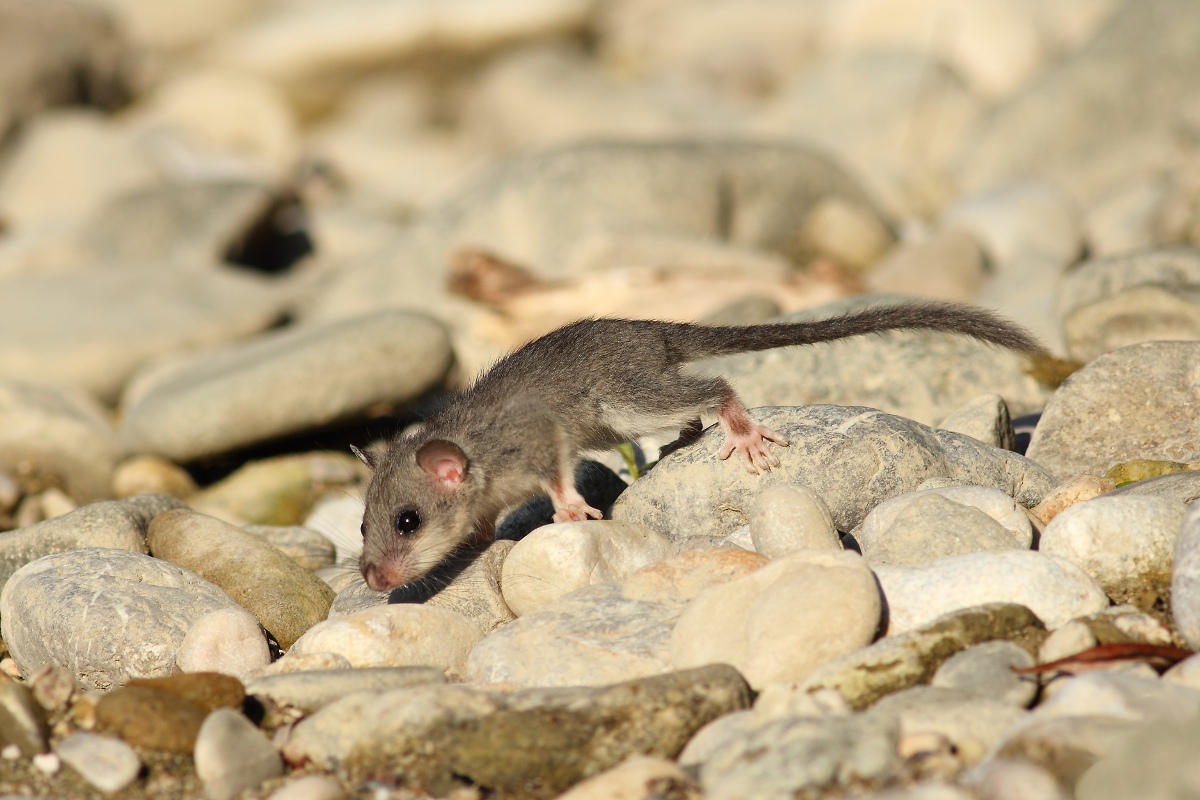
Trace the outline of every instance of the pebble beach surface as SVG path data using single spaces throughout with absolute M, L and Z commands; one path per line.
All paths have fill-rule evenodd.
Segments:
M 0 2 L 0 798 L 591 800 L 849 798 L 868 800 L 1164 800 L 1200 794 L 1193 763 L 1200 738 L 1200 498 L 1200 12 L 1187 0 L 804 0 L 316 0 L 307 3 L 116 0 Z M 756 475 L 720 458 L 717 427 L 659 460 L 670 434 L 587 455 L 576 481 L 605 519 L 553 524 L 545 496 L 504 512 L 494 540 L 457 553 L 422 584 L 373 593 L 357 573 L 366 466 L 351 454 L 420 421 L 508 349 L 576 318 L 603 315 L 737 324 L 819 318 L 913 297 L 979 304 L 1027 326 L 1053 355 L 1030 357 L 943 333 L 903 332 L 706 360 L 694 368 L 727 378 L 756 418 L 788 439 L 777 468 Z

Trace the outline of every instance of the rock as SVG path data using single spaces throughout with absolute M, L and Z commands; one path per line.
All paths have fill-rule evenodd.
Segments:
M 854 533 L 865 541 L 879 537 L 905 510 L 907 504 L 929 495 L 938 495 L 960 505 L 981 511 L 1000 525 L 1019 547 L 1029 549 L 1033 544 L 1033 533 L 1030 521 L 1023 508 L 1009 495 L 1002 491 L 986 486 L 951 485 L 917 490 L 886 501 L 873 508 Z
M 1070 790 L 1086 770 L 1099 759 L 1118 749 L 1136 725 L 1133 721 L 1098 715 L 1041 718 L 1035 713 L 1027 722 L 1017 727 L 997 749 L 995 756 L 999 758 L 1019 760 L 1042 766 L 1052 774 L 1059 783 Z
M 828 257 L 857 274 L 865 273 L 893 244 L 893 236 L 886 224 L 871 210 L 836 197 L 821 200 L 808 216 L 801 232 L 801 240 L 804 246 L 819 256 Z
M 310 774 L 290 781 L 269 795 L 267 800 L 345 800 L 347 795 L 340 782 L 333 776 L 321 774 Z
M 330 652 L 321 652 L 309 654 L 297 654 L 289 653 L 287 658 L 283 658 L 264 668 L 257 673 L 258 677 L 266 677 L 276 675 L 288 675 L 314 671 L 349 670 L 353 668 L 349 660 L 343 655 Z
M 1060 268 L 1074 261 L 1082 248 L 1082 233 L 1076 212 L 1067 196 L 1056 186 L 1048 182 L 1029 181 L 1001 185 L 961 199 L 942 212 L 941 225 L 956 226 L 969 231 L 977 237 L 994 265 L 1001 271 L 1011 264 L 1029 256 L 1046 258 Z
M 224 522 L 187 509 L 178 509 L 158 515 L 148 529 L 147 544 L 155 556 L 196 572 L 221 588 L 241 606 L 252 613 L 263 627 L 275 637 L 283 649 L 289 649 L 303 633 L 327 616 L 334 594 L 325 583 L 298 565 L 271 545 Z
M 191 349 L 214 346 L 261 331 L 279 319 L 284 299 L 279 290 L 260 277 L 216 267 L 205 270 L 119 269 L 57 272 L 7 278 L 0 302 L 0 377 L 28 382 L 71 386 L 90 392 L 104 402 L 113 402 L 132 373 L 153 359 Z M 59 324 L 61 319 L 71 319 L 71 326 Z
M 105 501 L 88 505 L 66 515 L 6 533 L 0 539 L 0 584 L 5 583 L 17 569 L 42 556 L 70 551 L 82 547 L 103 547 L 124 549 L 141 553 L 146 553 L 145 534 L 152 519 L 161 512 L 184 506 L 181 502 L 163 495 L 150 495 L 119 501 Z
M 461 615 L 445 609 L 420 605 L 392 604 L 330 619 L 315 625 L 289 649 L 289 656 L 331 652 L 345 656 L 353 667 L 397 666 L 434 666 L 456 677 L 463 674 L 467 655 L 482 636 L 478 628 Z
M 882 517 L 891 517 L 890 524 L 872 522 L 873 511 L 855 533 L 864 557 L 871 566 L 921 567 L 941 558 L 983 551 L 993 552 L 1022 549 L 1022 544 L 996 520 L 978 508 L 956 502 L 935 490 L 928 490 L 892 499 L 875 508 L 884 510 Z M 890 503 L 902 506 L 894 510 L 887 507 Z
M 904 738 L 932 734 L 948 741 L 957 758 L 966 764 L 977 763 L 1001 738 L 1007 731 L 1025 719 L 1029 713 L 1023 708 L 1001 700 L 956 689 L 932 686 L 914 686 L 883 698 L 870 709 L 869 715 L 894 719 Z
M 210 800 L 234 800 L 243 790 L 259 786 L 263 781 L 283 774 L 284 768 L 279 754 L 265 735 L 238 710 L 220 709 L 208 715 L 200 729 L 195 745 L 195 761 L 196 773 L 200 779 Z
M 86 503 L 111 497 L 112 474 L 116 463 L 116 440 L 105 409 L 82 392 L 63 388 L 0 380 L 0 431 L 4 431 L 0 446 L 0 470 L 11 471 L 23 463 L 32 464 L 44 479 L 59 483 L 73 499 Z
M 196 620 L 184 637 L 175 656 L 175 666 L 184 673 L 216 672 L 242 679 L 271 663 L 271 652 L 265 635 L 256 618 L 243 608 L 225 608 L 213 611 Z
M 4 746 L 14 745 L 21 755 L 27 757 L 46 752 L 50 730 L 45 710 L 38 704 L 32 691 L 25 685 L 14 682 L 0 684 L 0 742 Z
M 261 538 L 284 553 L 299 566 L 311 572 L 334 565 L 336 561 L 336 552 L 333 543 L 319 533 L 299 525 L 285 526 L 257 525 L 249 525 L 243 528 L 244 532 Z
M 1126 347 L 1095 359 L 1076 373 L 1051 397 L 1034 432 L 1026 455 L 1058 476 L 1105 473 L 1112 465 L 1135 458 L 1154 458 L 1188 462 L 1200 460 L 1200 420 L 1194 398 L 1195 375 L 1200 367 L 1200 342 L 1149 342 Z
M 1200 732 L 1194 719 L 1169 719 L 1141 725 L 1131 730 L 1118 748 L 1104 756 L 1082 774 L 1075 788 L 1075 797 L 1081 800 L 1109 800 L 1113 798 L 1134 796 L 1148 800 L 1162 800 L 1183 796 L 1194 790 L 1195 780 L 1185 766 L 1200 740 Z
M 946 417 L 936 426 L 940 429 L 971 436 L 993 447 L 1012 451 L 1016 451 L 1016 437 L 1008 407 L 1003 398 L 996 394 L 984 394 L 965 403 Z
M 1168 498 L 1117 496 L 1108 495 L 1077 503 L 1056 516 L 1042 533 L 1039 548 L 1045 554 L 1069 560 L 1087 572 L 1108 595 L 1119 603 L 1140 596 L 1149 591 L 1166 597 L 1172 578 L 1172 567 L 1178 534 L 1187 507 Z
M 1074 677 L 1064 682 L 1054 694 L 1039 705 L 1035 713 L 1037 717 L 1103 715 L 1138 721 L 1165 720 L 1182 721 L 1195 716 L 1200 710 L 1200 691 L 1180 684 L 1165 682 L 1153 677 L 1115 672 L 1093 672 Z
M 1111 479 L 1093 475 L 1079 475 L 1067 479 L 1057 486 L 1030 510 L 1031 515 L 1039 519 L 1042 523 L 1047 524 L 1063 511 L 1075 504 L 1112 491 L 1117 486 Z
M 741 465 L 717 459 L 720 432 L 712 428 L 693 444 L 670 455 L 626 491 L 613 507 L 613 519 L 644 525 L 677 540 L 693 536 L 722 536 L 745 524 L 754 496 L 768 487 L 785 483 L 804 483 L 826 502 L 838 530 L 852 530 L 879 502 L 918 488 L 932 477 L 948 477 L 959 483 L 992 486 L 1025 504 L 1034 505 L 1053 484 L 1047 472 L 1019 455 L 990 448 L 971 438 L 932 429 L 905 419 L 862 407 L 810 406 L 803 408 L 763 408 L 753 413 L 762 423 L 790 439 L 790 447 L 774 449 L 783 466 L 761 475 L 750 475 Z
M 1049 771 L 1025 760 L 991 758 L 975 766 L 963 776 L 963 783 L 990 800 L 1070 800 L 1069 796 Z
M 1186 512 L 1177 537 L 1171 581 L 1171 613 L 1183 639 L 1193 648 L 1200 647 L 1200 504 L 1193 503 Z
M 131 784 L 137 777 L 142 767 L 141 760 L 133 749 L 121 740 L 82 731 L 78 731 L 56 743 L 54 750 L 66 765 L 73 769 L 92 786 L 105 793 L 119 792 Z
M 750 692 L 742 678 L 729 666 L 719 665 L 606 686 L 524 690 L 510 694 L 488 694 L 463 686 L 429 686 L 378 693 L 356 693 L 331 704 L 298 724 L 285 751 L 290 761 L 306 758 L 323 767 L 337 764 L 357 773 L 385 764 L 404 769 L 408 781 L 417 781 L 437 795 L 454 785 L 452 775 L 497 792 L 545 799 L 636 754 L 673 759 L 696 730 L 714 718 L 749 706 Z
M 578 783 L 559 796 L 557 800 L 648 800 L 665 795 L 682 798 L 700 798 L 700 789 L 695 780 L 672 761 L 650 756 L 632 756 L 617 765 Z
M 1107 608 L 1110 602 L 1103 591 L 1082 569 L 1063 559 L 1036 552 L 1014 550 L 998 552 L 980 552 L 944 558 L 920 568 L 878 567 L 874 570 L 883 592 L 889 615 L 888 633 L 895 634 L 911 630 L 950 611 L 993 602 L 1017 603 L 1029 607 L 1051 630 L 1074 618 Z
M 671 543 L 659 534 L 639 526 L 604 520 L 548 525 L 537 529 L 515 544 L 504 562 L 501 577 L 505 601 L 517 617 L 542 607 L 574 589 L 598 583 L 619 582 L 641 567 L 664 559 L 675 551 Z
M 1032 666 L 1037 662 L 1027 649 L 1008 641 L 991 641 L 971 646 L 951 656 L 935 671 L 930 686 L 956 689 L 1009 704 L 1021 708 L 1026 708 L 1033 702 L 1038 690 L 1038 681 L 1030 676 L 1018 675 L 1013 670 Z
M 934 231 L 925 239 L 901 243 L 887 254 L 866 277 L 867 287 L 874 294 L 909 294 L 952 302 L 969 303 L 974 300 L 985 279 L 986 269 L 982 248 L 971 233 L 960 227 L 943 227 Z
M 933 426 L 965 403 L 985 393 L 1000 393 L 1017 416 L 1041 409 L 1048 392 L 1027 374 L 1028 357 L 960 335 L 927 331 L 890 331 L 878 335 L 833 341 L 810 347 L 783 348 L 698 361 L 698 369 L 724 377 L 737 387 L 739 396 L 747 407 L 828 404 L 871 407 Z M 894 304 L 908 297 L 857 297 L 829 303 L 813 310 L 784 315 L 775 322 L 818 320 L 876 305 Z
M 825 665 L 805 681 L 804 688 L 810 693 L 824 689 L 832 689 L 841 693 L 855 710 L 865 708 L 883 696 L 929 680 L 947 659 L 972 646 L 991 641 L 1042 637 L 1045 629 L 1040 620 L 1026 607 L 1014 604 L 990 604 L 949 613 L 909 633 L 889 635 L 866 647 Z
M 341 698 L 358 691 L 382 692 L 407 687 L 446 683 L 446 677 L 442 671 L 432 667 L 409 666 L 405 667 L 365 667 L 337 670 L 315 670 L 289 674 L 278 674 L 259 677 L 246 683 L 246 694 L 269 698 L 276 703 L 295 708 L 310 714 Z
M 747 576 L 703 590 L 688 604 L 671 634 L 670 657 L 673 667 L 684 668 L 724 662 L 735 666 L 756 689 L 779 681 L 800 681 L 831 660 L 870 644 L 880 624 L 880 594 L 868 568 L 858 554 L 809 550 L 776 560 Z
M 123 402 L 124 413 L 119 434 L 123 447 L 132 452 L 151 452 L 184 462 L 345 420 L 380 405 L 406 402 L 443 381 L 452 357 L 446 331 L 435 320 L 413 313 L 393 311 L 332 323 L 299 327 L 263 335 L 254 340 L 149 369 L 136 377 Z M 280 386 L 297 388 L 291 395 L 280 397 Z M 330 391 L 313 391 L 318 386 L 330 387 Z
M 197 486 L 188 472 L 172 462 L 154 455 L 132 456 L 118 464 L 112 479 L 112 491 L 117 497 L 122 499 L 142 494 L 165 494 L 181 499 L 191 496 L 196 492 Z
M 884 782 L 900 773 L 900 763 L 896 751 L 899 734 L 894 720 L 870 715 L 854 715 L 847 717 L 790 717 L 763 722 L 724 744 L 714 755 L 698 765 L 700 780 L 706 798 L 717 800 L 751 797 L 773 800 L 854 784 Z M 686 758 L 683 766 L 692 765 Z
M 817 494 L 805 485 L 788 485 L 766 488 L 755 499 L 749 515 L 750 535 L 756 552 L 773 559 L 789 555 L 799 550 L 812 549 L 836 550 L 842 548 L 828 508 Z
M 1130 182 L 1118 186 L 1097 199 L 1087 210 L 1085 222 L 1089 254 L 1094 258 L 1106 258 L 1150 250 L 1158 243 L 1158 222 L 1169 202 L 1171 192 L 1167 182 L 1161 179 L 1139 176 Z
M 1065 275 L 1059 287 L 1058 316 L 1062 321 L 1069 356 L 1084 363 L 1104 354 L 1127 346 L 1144 342 L 1170 340 L 1194 340 L 1200 338 L 1200 300 L 1195 299 L 1200 286 L 1200 256 L 1192 249 L 1178 248 L 1146 251 L 1130 255 L 1088 260 Z
M 365 465 L 347 453 L 318 451 L 309 453 L 292 454 L 248 462 L 224 479 L 207 487 L 189 500 L 195 509 L 230 522 L 275 525 L 279 526 L 300 524 L 324 494 L 352 491 L 370 475 Z M 361 542 L 361 501 L 358 502 L 358 519 L 354 524 L 357 539 Z M 348 555 L 339 554 L 339 560 L 348 560 Z
M 237 678 L 219 673 L 177 674 L 155 678 L 132 679 L 121 689 L 150 689 L 181 698 L 207 712 L 220 708 L 241 708 L 245 699 L 245 691 L 243 685 Z
M 1191 504 L 1200 494 L 1200 473 L 1193 471 L 1171 473 L 1121 486 L 1111 492 L 1116 496 L 1151 496 L 1168 498 L 1186 504 Z
M 112 733 L 132 746 L 153 750 L 184 754 L 192 752 L 200 729 L 208 711 L 177 694 L 142 686 L 124 686 L 104 695 L 96 705 L 96 730 Z
M 39 558 L 14 573 L 0 593 L 0 623 L 4 642 L 23 673 L 30 676 L 48 664 L 70 668 L 84 689 L 106 689 L 123 684 L 129 677 L 146 677 L 171 674 L 179 647 L 192 624 L 212 610 L 238 607 L 224 592 L 192 572 L 136 552 L 106 548 L 83 548 Z M 94 598 L 86 606 L 77 602 L 79 596 Z

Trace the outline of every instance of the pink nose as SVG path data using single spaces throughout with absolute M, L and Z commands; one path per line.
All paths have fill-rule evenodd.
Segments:
M 400 584 L 393 571 L 387 570 L 378 564 L 363 565 L 362 573 L 365 581 L 369 588 L 378 592 L 389 591 Z

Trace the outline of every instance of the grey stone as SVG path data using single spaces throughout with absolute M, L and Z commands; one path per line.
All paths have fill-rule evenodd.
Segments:
M 442 671 L 432 667 L 411 666 L 407 667 L 369 667 L 339 670 L 311 670 L 287 674 L 270 675 L 249 680 L 246 684 L 246 694 L 266 697 L 279 704 L 297 708 L 309 715 L 343 697 L 358 691 L 381 692 L 405 687 L 446 683 L 446 677 Z
M 1194 502 L 1188 509 L 1181 525 L 1176 543 L 1171 581 L 1171 609 L 1172 615 L 1182 637 L 1193 648 L 1200 647 L 1200 502 Z
M 1151 341 L 1200 339 L 1200 255 L 1193 249 L 1178 248 L 1149 251 L 1085 262 L 1065 275 L 1058 290 L 1058 316 L 1062 323 L 1069 356 L 1086 363 L 1103 354 L 1129 345 Z
M 1016 450 L 1016 437 L 1007 403 L 999 394 L 987 393 L 968 401 L 943 419 L 936 427 L 945 430 L 971 436 L 991 446 L 1006 450 Z
M 0 593 L 0 626 L 5 644 L 24 675 L 32 675 L 47 664 L 71 668 L 83 689 L 108 689 L 123 684 L 129 677 L 155 677 L 171 675 L 176 652 L 192 624 L 207 612 L 238 606 L 223 592 L 194 573 L 133 551 L 102 548 L 84 548 L 42 557 L 15 572 Z
M 143 553 L 147 552 L 146 535 L 150 522 L 158 514 L 171 509 L 185 507 L 181 501 L 166 495 L 146 495 L 117 501 L 104 501 L 87 505 L 67 514 L 7 533 L 0 537 L 0 587 L 16 570 L 40 557 L 84 547 L 118 548 Z
M 1193 719 L 1158 720 L 1133 728 L 1117 747 L 1094 764 L 1080 776 L 1074 795 L 1078 800 L 1117 800 L 1134 797 L 1144 800 L 1171 800 L 1195 795 L 1198 787 L 1193 760 L 1196 750 L 1200 745 L 1200 725 Z
M 974 645 L 953 655 L 940 666 L 930 682 L 932 686 L 958 689 L 1020 707 L 1029 707 L 1038 691 L 1038 682 L 1035 676 L 1024 676 L 1013 672 L 1013 668 L 1027 668 L 1034 665 L 1035 659 L 1026 649 L 1009 641 L 993 641 Z
M 1186 462 L 1200 461 L 1200 404 L 1195 403 L 1195 389 L 1200 371 L 1200 342 L 1148 342 L 1123 348 L 1099 357 L 1072 375 L 1051 397 L 1032 436 L 1027 456 L 1061 478 L 1083 473 L 1102 475 L 1116 464 L 1135 459 L 1157 459 Z
M 1164 497 L 1189 505 L 1200 499 L 1200 470 L 1170 473 L 1121 486 L 1109 492 L 1114 496 L 1145 496 Z
M 896 720 L 903 736 L 933 734 L 947 740 L 964 761 L 972 761 L 981 757 L 1000 741 L 1004 734 L 1027 717 L 1029 713 L 1023 708 L 995 698 L 983 696 L 959 689 L 934 686 L 914 686 L 884 697 L 873 706 L 868 713 Z
M 990 604 L 950 613 L 908 633 L 886 636 L 871 645 L 828 664 L 809 677 L 804 684 L 805 690 L 835 689 L 844 696 L 855 709 L 865 708 L 887 694 L 929 680 L 946 660 L 965 649 L 984 642 L 1028 638 L 1039 639 L 1046 634 L 1043 624 L 1028 608 L 1014 604 Z
M 283 774 L 284 766 L 281 757 L 267 737 L 237 709 L 219 708 L 208 714 L 200 728 L 195 747 L 195 767 L 209 800 L 233 800 L 245 790 L 259 786 L 263 781 Z
M 247 525 L 243 528 L 244 532 L 261 538 L 278 549 L 303 568 L 312 571 L 325 567 L 333 566 L 336 561 L 336 550 L 332 542 L 318 532 L 302 526 Z
M 1087 572 L 1108 595 L 1118 602 L 1128 601 L 1151 591 L 1165 597 L 1172 580 L 1172 566 L 1178 537 L 1187 507 L 1171 498 L 1104 495 L 1074 504 L 1054 517 L 1042 533 L 1039 546 L 1041 552 L 1069 560 Z
M 968 401 L 988 392 L 1002 395 L 1016 415 L 1039 411 L 1049 392 L 1027 374 L 1028 357 L 960 335 L 926 331 L 891 331 L 880 334 L 827 342 L 815 346 L 784 348 L 708 359 L 697 364 L 698 371 L 720 375 L 732 383 L 746 406 L 799 406 L 817 404 L 867 406 L 933 426 Z M 894 304 L 911 298 L 873 296 L 836 301 L 815 309 L 786 315 L 773 321 L 815 321 L 873 305 Z
M 992 758 L 984 761 L 966 772 L 961 782 L 989 800 L 1071 800 L 1070 796 L 1048 770 L 1023 759 Z
M 957 483 L 992 486 L 1025 505 L 1034 505 L 1054 484 L 1046 470 L 1019 455 L 989 447 L 969 437 L 932 429 L 907 419 L 866 408 L 818 405 L 801 408 L 763 408 L 753 411 L 757 420 L 788 438 L 790 447 L 773 447 L 782 465 L 762 475 L 752 475 L 734 460 L 720 461 L 717 457 L 721 433 L 713 427 L 691 445 L 671 454 L 624 492 L 613 507 L 613 519 L 645 525 L 675 540 L 696 536 L 724 536 L 746 523 L 755 496 L 769 486 L 798 483 L 809 486 L 826 503 L 838 530 L 850 531 L 880 502 L 918 488 L 931 477 L 949 477 Z
M 1104 715 L 1138 721 L 1165 720 L 1181 721 L 1196 717 L 1200 712 L 1200 690 L 1181 684 L 1163 681 L 1152 673 L 1149 677 L 1138 674 L 1115 672 L 1091 672 L 1070 678 L 1036 708 L 1034 714 L 1039 717 Z
M 969 195 L 948 207 L 942 214 L 941 224 L 964 228 L 976 236 L 988 254 L 994 267 L 1001 272 L 1027 257 L 1045 258 L 1060 268 L 1074 261 L 1082 246 L 1082 233 L 1077 215 L 1068 197 L 1054 184 L 1036 181 L 1020 181 L 991 187 L 981 192 Z
M 913 294 L 948 301 L 968 303 L 974 300 L 987 272 L 983 251 L 974 236 L 961 227 L 939 227 L 925 239 L 912 242 L 903 242 L 893 249 L 866 277 L 869 291 L 879 294 Z
M 179 270 L 143 269 L 61 272 L 15 277 L 6 280 L 0 298 L 0 377 L 37 383 L 53 383 L 82 388 L 108 403 L 116 400 L 123 386 L 133 373 L 152 359 L 195 348 L 218 345 L 263 330 L 280 318 L 285 298 L 281 291 L 263 278 L 214 266 L 205 270 Z
M 944 558 L 919 568 L 882 566 L 875 568 L 888 608 L 889 632 L 898 633 L 910 630 L 951 611 L 994 602 L 1016 603 L 1027 606 L 1051 629 L 1079 617 L 1107 608 L 1110 600 L 1088 574 L 1067 560 L 1033 551 L 1012 550 L 993 552 L 979 552 Z
M 750 537 L 755 551 L 772 559 L 788 555 L 801 549 L 841 549 L 840 539 L 828 508 L 818 495 L 806 486 L 799 485 L 769 487 L 756 497 L 750 513 Z
M 86 503 L 111 497 L 113 474 L 116 466 L 117 450 L 115 435 L 104 408 L 84 393 L 59 387 L 42 386 L 11 381 L 0 381 L 0 470 L 11 471 L 23 462 L 30 463 L 46 478 L 60 481 L 63 489 L 75 500 Z
M 329 324 L 296 327 L 264 335 L 255 340 L 148 369 L 137 376 L 123 400 L 124 416 L 118 433 L 123 447 L 130 452 L 151 452 L 179 461 L 187 461 L 354 417 L 379 404 L 404 402 L 437 385 L 446 375 L 452 356 L 445 328 L 428 316 L 409 312 L 389 311 Z
M 23 756 L 27 757 L 46 752 L 50 733 L 46 712 L 37 702 L 33 693 L 27 685 L 13 682 L 0 685 L 0 744 L 5 745 L 16 745 Z
M 122 740 L 78 730 L 55 744 L 54 752 L 91 785 L 103 792 L 110 793 L 119 792 L 131 784 L 137 777 L 142 767 L 142 763 L 136 752 Z
M 918 567 L 944 557 L 984 551 L 1021 550 L 1021 544 L 994 519 L 979 509 L 956 502 L 936 492 L 923 492 L 905 503 L 886 527 L 862 525 L 855 533 L 864 557 L 873 566 Z M 904 500 L 904 496 L 888 502 Z
M 409 781 L 418 781 L 431 793 L 442 794 L 455 784 L 455 775 L 490 790 L 535 798 L 551 798 L 571 785 L 637 754 L 674 758 L 694 732 L 718 716 L 749 707 L 750 690 L 737 672 L 724 664 L 606 686 L 524 690 L 508 694 L 490 694 L 459 685 L 415 687 L 384 692 L 359 692 L 330 704 L 298 724 L 285 751 L 291 761 L 304 757 L 324 768 L 341 768 L 356 772 L 382 767 L 403 768 Z
M 994 756 L 998 758 L 1023 760 L 1044 767 L 1070 792 L 1082 774 L 1101 758 L 1117 751 L 1138 726 L 1135 721 L 1103 715 L 1041 717 L 1034 712 L 1027 721 L 1011 731 L 995 751 Z

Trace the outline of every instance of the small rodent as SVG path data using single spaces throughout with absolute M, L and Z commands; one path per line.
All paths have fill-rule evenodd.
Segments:
M 368 456 L 354 449 L 373 468 L 363 520 L 362 574 L 372 590 L 385 591 L 420 579 L 459 548 L 491 539 L 499 512 L 544 490 L 550 494 L 557 522 L 602 517 L 601 512 L 589 506 L 573 483 L 579 452 L 606 448 L 666 429 L 697 431 L 701 413 L 716 412 L 725 437 L 718 456 L 726 460 L 735 450 L 752 473 L 780 463 L 767 442 L 787 447 L 788 441 L 751 418 L 729 384 L 722 378 L 684 374 L 680 369 L 689 362 L 708 357 L 821 342 L 896 329 L 925 329 L 959 333 L 1019 351 L 1045 352 L 1027 332 L 989 312 L 961 305 L 924 302 L 870 308 L 819 321 L 722 327 L 648 320 L 590 319 L 574 322 L 540 337 L 504 357 L 417 432 L 396 437 L 381 454 Z

